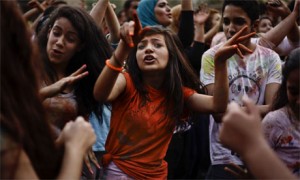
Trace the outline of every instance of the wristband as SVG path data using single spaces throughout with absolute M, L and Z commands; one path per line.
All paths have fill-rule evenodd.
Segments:
M 110 65 L 110 60 L 106 60 L 106 62 L 105 62 L 107 67 L 111 69 L 112 70 L 119 72 L 122 72 L 123 68 L 121 67 L 116 67 L 111 64 Z

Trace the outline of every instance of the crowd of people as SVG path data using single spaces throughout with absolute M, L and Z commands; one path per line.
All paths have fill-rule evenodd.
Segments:
M 89 11 L 83 3 L 78 7 L 65 0 L 32 0 L 27 3 L 30 10 L 23 12 L 19 1 L 13 0 L 1 0 L 1 14 L 1 114 L 0 118 L 1 158 L 1 179 L 167 179 L 237 179 L 246 178 L 295 179 L 300 178 L 300 78 L 300 0 L 267 0 L 263 3 L 253 0 L 224 0 L 221 9 L 212 8 L 203 3 L 194 8 L 193 0 L 181 0 L 180 4 L 171 8 L 167 0 L 125 0 L 122 11 L 116 12 L 116 6 L 108 0 L 98 0 Z

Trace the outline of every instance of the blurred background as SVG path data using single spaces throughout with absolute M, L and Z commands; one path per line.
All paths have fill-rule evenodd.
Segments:
M 82 6 L 84 4 L 85 7 L 88 11 L 91 10 L 92 6 L 92 4 L 97 2 L 99 0 L 63 0 L 65 1 L 70 5 L 78 6 Z M 223 2 L 223 0 L 193 0 L 194 6 L 194 8 L 198 6 L 198 5 L 202 3 L 206 3 L 210 6 L 208 7 L 214 8 L 220 10 Z M 110 0 L 110 2 L 116 5 L 116 13 L 118 13 L 122 8 L 125 1 L 126 0 Z M 24 13 L 30 9 L 27 5 L 27 3 L 30 1 L 28 0 L 18 0 L 19 3 Z M 180 0 L 168 0 L 169 3 L 171 7 L 172 7 L 180 3 L 182 1 Z M 267 1 L 268 0 L 257 0 L 263 3 Z M 39 2 L 43 2 L 45 0 L 38 0 Z M 285 0 L 284 1 L 288 2 L 291 0 Z

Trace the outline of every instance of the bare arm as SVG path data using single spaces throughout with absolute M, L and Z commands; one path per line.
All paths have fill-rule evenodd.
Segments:
M 256 106 L 258 109 L 261 116 L 264 117 L 270 110 L 270 105 L 272 104 L 273 100 L 273 98 L 278 89 L 280 85 L 280 84 L 275 83 L 271 83 L 266 86 L 265 93 L 265 101 L 266 105 L 256 105 Z M 213 95 L 214 89 L 214 84 L 210 84 L 206 86 L 209 95 Z M 214 118 L 216 121 L 217 122 L 221 122 L 223 115 L 224 114 L 214 114 Z
M 123 75 L 119 71 L 112 68 L 106 65 L 100 74 L 95 84 L 93 93 L 96 100 L 102 102 L 109 101 L 113 100 L 118 97 L 121 92 L 123 92 L 126 86 L 126 81 Z M 137 38 L 138 34 L 142 27 L 136 13 L 133 14 L 134 21 L 126 22 L 121 26 L 120 35 L 121 39 L 118 46 L 113 55 L 107 62 L 112 66 L 116 68 L 121 68 L 124 62 L 123 61 L 127 58 L 131 48 L 134 47 L 134 40 Z
M 85 121 L 81 116 L 74 121 L 67 123 L 60 136 L 58 140 L 60 144 L 65 144 L 65 149 L 63 161 L 60 172 L 57 179 L 79 179 L 81 175 L 82 165 L 83 161 L 83 157 L 88 149 L 92 146 L 96 139 L 93 129 L 89 123 Z M 16 170 L 14 179 L 39 179 L 36 173 L 34 170 L 29 158 L 23 149 L 20 153 L 18 165 Z M 12 156 L 5 157 L 5 156 L 1 159 L 10 157 Z
M 54 96 L 60 93 L 71 86 L 76 82 L 85 77 L 89 74 L 87 73 L 89 72 L 85 71 L 86 67 L 86 65 L 83 65 L 83 66 L 69 76 L 67 77 L 65 77 L 50 85 L 42 88 L 39 90 L 39 94 L 41 99 L 44 100 L 47 98 L 53 97 Z
M 27 21 L 32 17 L 43 12 L 44 10 L 45 9 L 42 10 L 38 8 L 34 8 L 32 9 L 31 9 L 23 14 L 23 16 Z
M 98 1 L 95 6 L 94 6 L 90 12 L 90 14 L 95 21 L 99 28 L 100 27 L 101 27 L 103 19 L 105 15 L 106 10 L 108 6 L 109 0 L 98 0 Z
M 300 37 L 298 28 L 296 24 L 295 25 L 296 20 L 299 15 L 299 8 L 300 0 L 296 0 L 294 10 L 284 19 L 277 25 L 272 29 L 266 33 L 261 36 L 270 42 L 272 42 L 275 46 L 275 47 L 279 45 L 280 43 L 284 38 L 284 37 L 288 35 L 289 38 L 296 38 L 291 41 L 293 42 L 298 39 L 299 42 Z
M 270 105 L 272 104 L 273 100 L 274 97 L 276 93 L 280 86 L 280 84 L 276 83 L 271 83 L 266 86 L 265 93 L 265 105 L 258 105 L 258 108 L 261 116 L 264 117 L 270 110 Z
M 117 98 L 124 90 L 126 86 L 126 81 L 124 76 L 118 72 L 113 70 L 106 66 L 105 66 L 98 78 L 95 84 L 94 89 L 94 96 L 96 100 L 100 102 L 104 102 L 111 101 Z M 121 62 L 116 62 L 119 60 L 116 60 L 113 55 L 108 62 L 113 66 L 117 67 L 121 67 L 119 64 L 123 63 Z M 122 45 L 123 47 L 124 42 L 121 40 L 115 52 L 115 56 L 118 57 L 123 57 L 120 52 L 122 51 L 120 49 Z
M 105 66 L 98 78 L 95 84 L 94 89 L 94 96 L 96 100 L 102 102 L 111 101 L 117 98 L 124 90 L 126 86 L 126 81 L 124 76 L 117 71 L 113 70 L 109 67 Z M 128 46 L 123 40 L 121 40 L 117 48 L 114 53 L 116 54 L 110 58 L 109 63 L 113 66 L 117 67 L 121 67 L 121 64 L 123 64 L 122 60 L 126 59 L 128 55 L 129 51 Z M 124 23 L 125 27 L 128 23 Z
M 252 52 L 251 50 L 245 47 L 239 47 L 238 43 L 246 39 L 249 39 L 253 34 L 253 33 L 243 36 L 240 35 L 246 30 L 246 26 L 245 26 L 229 40 L 220 48 L 219 48 L 214 57 L 215 76 L 214 83 L 210 90 L 210 91 L 214 91 L 209 93 L 213 94 L 212 98 L 206 97 L 203 95 L 195 94 L 190 97 L 188 102 L 190 106 L 193 110 L 200 111 L 204 109 L 208 112 L 221 113 L 225 112 L 227 106 L 229 94 L 229 87 L 227 67 L 227 60 L 236 53 L 243 58 L 240 48 L 243 48 L 243 51 Z
M 219 21 L 219 23 L 214 25 L 207 33 L 206 32 L 204 36 L 205 42 L 206 42 L 210 44 L 210 41 L 211 43 L 213 37 L 219 32 L 220 26 Z
M 96 136 L 92 127 L 89 123 L 85 121 L 82 117 L 78 117 L 75 121 L 71 121 L 66 124 L 62 132 L 57 141 L 58 144 L 63 143 L 65 147 L 65 151 L 63 161 L 61 168 L 60 173 L 57 179 L 79 179 L 81 175 L 82 166 L 83 160 L 84 155 L 86 154 L 88 149 L 93 145 L 96 140 Z
M 269 146 L 264 137 L 261 126 L 261 118 L 257 106 L 247 98 L 243 99 L 246 108 L 245 110 L 241 109 L 236 103 L 229 104 L 227 112 L 223 119 L 223 123 L 220 130 L 220 137 L 221 143 L 236 152 L 240 154 L 242 158 L 246 163 L 250 171 L 256 178 L 261 179 L 296 179 L 288 169 L 277 156 L 273 150 Z
M 114 43 L 118 43 L 120 39 L 120 25 L 117 17 L 111 5 L 108 5 L 108 6 L 105 13 L 105 17 L 108 28 L 110 33 L 109 42 Z

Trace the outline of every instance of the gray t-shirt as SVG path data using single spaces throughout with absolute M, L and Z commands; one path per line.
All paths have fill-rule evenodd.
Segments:
M 281 62 L 279 56 L 273 50 L 257 45 L 256 48 L 252 54 L 247 55 L 242 59 L 236 54 L 227 60 L 229 87 L 229 102 L 234 101 L 240 105 L 242 105 L 242 98 L 245 94 L 258 105 L 264 104 L 265 96 L 265 89 L 268 84 L 275 83 L 281 83 Z M 212 116 L 210 118 L 210 154 L 212 165 L 234 163 L 239 165 L 243 164 L 236 154 L 222 145 L 219 140 L 219 131 L 221 124 L 215 122 Z M 202 64 L 200 74 L 200 80 L 205 85 L 213 84 L 214 82 L 215 71 L 214 66 L 214 56 L 216 52 L 222 44 L 220 44 L 206 51 L 202 57 Z

